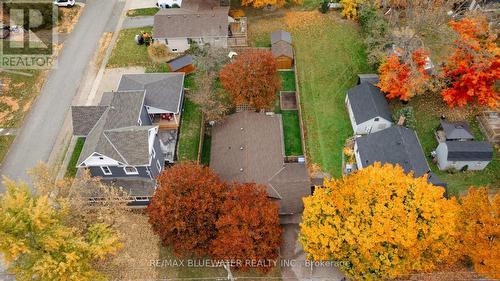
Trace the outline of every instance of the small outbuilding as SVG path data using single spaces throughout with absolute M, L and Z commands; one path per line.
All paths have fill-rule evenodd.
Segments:
M 189 74 L 195 71 L 195 68 L 193 64 L 193 57 L 190 55 L 185 55 L 173 59 L 167 62 L 168 69 L 172 72 L 182 72 L 186 74 Z
M 387 128 L 393 125 L 392 118 L 389 106 L 385 97 L 378 88 L 371 83 L 367 82 L 362 82 L 362 83 L 348 90 L 345 102 L 349 115 L 353 129 L 355 135 L 363 135 L 373 133 Z
M 279 30 L 271 33 L 271 50 L 274 57 L 276 61 L 278 69 L 292 69 L 294 61 L 294 56 L 291 35 L 287 31 Z
M 436 132 L 436 135 L 438 142 L 451 141 L 471 141 L 475 139 L 471 132 L 469 126 L 466 122 L 449 122 L 442 119 L 438 128 Z
M 483 170 L 491 161 L 493 157 L 493 147 L 489 142 L 483 141 L 447 141 L 439 144 L 436 150 L 436 158 L 439 170 L 455 169 L 460 170 L 464 169 L 471 170 Z

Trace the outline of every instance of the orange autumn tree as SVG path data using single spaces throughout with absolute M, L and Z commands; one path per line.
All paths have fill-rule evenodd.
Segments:
M 453 21 L 448 24 L 458 33 L 458 38 L 454 43 L 454 47 L 451 55 L 447 60 L 444 70 L 444 75 L 450 86 L 442 92 L 443 99 L 450 107 L 461 106 L 474 102 L 480 105 L 485 105 L 495 109 L 499 106 L 500 97 L 498 93 L 495 89 L 495 84 L 500 78 L 500 49 L 496 43 L 497 37 L 495 32 L 489 29 L 488 22 L 483 18 L 464 18 L 458 21 Z
M 255 262 L 259 271 L 266 272 L 272 269 L 275 264 L 267 261 L 276 261 L 279 257 L 279 250 L 281 243 L 281 231 L 278 213 L 278 205 L 269 199 L 264 186 L 253 184 L 234 184 L 225 201 L 221 208 L 226 212 L 218 219 L 216 224 L 218 231 L 217 237 L 212 244 L 212 256 L 217 259 L 222 260 L 235 260 L 246 261 L 251 260 Z M 252 266 L 245 262 L 241 266 L 236 268 L 245 270 Z
M 300 6 L 303 2 L 303 0 L 293 0 L 289 1 L 283 0 L 241 0 L 241 5 L 244 6 L 251 6 L 255 8 L 263 8 L 270 5 L 271 6 L 276 7 L 278 8 L 283 6 L 287 3 L 299 4 Z
M 449 200 L 443 197 L 443 188 L 434 186 L 427 182 L 427 177 L 414 178 L 412 174 L 406 174 L 400 166 L 375 164 L 340 179 L 325 180 L 325 188 L 317 188 L 313 195 L 304 199 L 303 221 L 301 225 L 301 242 L 310 259 L 323 260 L 349 261 L 339 267 L 351 278 L 357 280 L 371 280 L 394 279 L 413 272 L 434 270 L 448 262 L 452 263 L 458 259 L 459 255 L 456 250 L 459 246 L 457 223 L 459 207 L 455 199 Z
M 155 192 L 152 201 L 147 209 L 149 220 L 154 231 L 158 234 L 164 245 L 172 247 L 175 254 L 182 256 L 194 254 L 200 256 L 207 254 L 211 243 L 217 234 L 216 222 L 222 211 L 221 207 L 225 199 L 229 188 L 214 172 L 207 167 L 191 163 L 185 163 L 176 165 L 163 171 L 158 178 L 159 187 Z
M 281 80 L 277 70 L 277 65 L 270 51 L 262 50 L 251 50 L 243 52 L 236 57 L 233 62 L 224 66 L 220 73 L 220 80 L 223 87 L 230 95 L 234 105 L 249 105 L 257 109 L 268 109 L 272 107 L 276 98 L 276 92 L 281 89 Z
M 488 189 L 484 188 L 470 188 L 467 194 L 461 198 L 462 207 L 461 214 L 461 221 L 460 225 L 464 228 L 462 237 L 464 246 L 465 254 L 471 258 L 474 267 L 474 270 L 487 276 L 487 277 L 496 279 L 500 278 L 500 194 L 496 194 L 489 199 Z
M 424 69 L 428 55 L 426 51 L 420 48 L 416 50 L 411 54 L 411 58 L 406 61 L 408 62 L 401 62 L 400 57 L 395 54 L 388 56 L 385 62 L 381 64 L 379 69 L 380 75 L 380 81 L 377 85 L 386 95 L 387 99 L 392 99 L 397 98 L 403 101 L 407 101 L 412 97 L 425 91 L 427 83 L 429 82 L 431 77 Z

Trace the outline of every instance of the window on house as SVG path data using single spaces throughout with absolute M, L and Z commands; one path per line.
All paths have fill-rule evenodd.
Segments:
M 138 119 L 138 122 L 139 126 L 142 126 L 142 120 L 140 119 Z
M 373 120 L 375 121 L 379 121 L 379 118 L 378 117 Z
M 156 158 L 156 152 L 153 146 L 152 153 L 152 157 L 155 158 Z
M 156 161 L 156 166 L 158 171 L 161 171 L 161 165 L 159 160 Z
M 168 45 L 168 39 L 165 39 L 165 44 Z
M 134 175 L 138 174 L 137 168 L 132 166 L 128 166 L 124 167 L 124 170 L 127 175 Z
M 107 166 L 101 166 L 101 169 L 104 175 L 111 175 L 112 173 L 109 167 Z

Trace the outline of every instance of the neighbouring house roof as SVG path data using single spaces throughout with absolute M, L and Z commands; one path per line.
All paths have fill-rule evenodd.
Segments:
M 271 50 L 274 58 L 275 57 L 285 56 L 293 59 L 294 55 L 293 54 L 293 46 L 288 43 L 284 41 L 280 41 L 272 45 Z
M 493 147 L 489 142 L 485 141 L 446 141 L 445 144 L 447 146 L 448 152 L 447 161 L 491 161 L 493 157 Z
M 73 130 L 73 134 L 77 136 L 86 136 L 95 125 L 107 108 L 107 106 L 74 106 L 71 108 L 72 116 Z
M 244 111 L 226 117 L 222 122 L 215 125 L 212 130 L 211 158 L 210 165 L 224 180 L 246 183 L 252 182 L 265 185 L 269 196 L 280 200 L 280 214 L 286 214 L 298 213 L 303 210 L 302 198 L 310 194 L 311 185 L 305 164 L 293 163 L 284 163 L 284 151 L 281 119 L 280 115 L 269 116 L 264 114 Z
M 228 6 L 221 7 L 215 4 L 212 6 L 205 3 L 205 1 L 190 1 L 191 3 L 187 3 L 183 1 L 181 8 L 162 9 L 154 16 L 153 37 L 156 38 L 195 38 L 212 36 L 217 37 L 227 37 L 229 20 L 228 16 L 229 10 Z
M 385 97 L 381 91 L 371 83 L 364 82 L 348 90 L 347 94 L 349 101 L 356 123 L 360 124 L 373 118 L 377 117 L 381 117 L 389 121 L 392 121 L 391 112 Z
M 274 44 L 280 41 L 282 41 L 286 42 L 290 44 L 292 43 L 292 38 L 290 33 L 286 31 L 282 30 L 278 30 L 271 33 L 271 44 Z
M 433 172 L 429 172 L 428 175 L 428 182 L 434 185 L 435 186 L 439 186 L 444 188 L 445 189 L 444 193 L 444 197 L 448 198 L 448 190 L 447 192 L 448 186 L 446 182 L 445 182 L 434 173 Z
M 145 90 L 138 91 L 114 92 L 110 104 L 87 135 L 86 140 L 78 161 L 79 165 L 95 152 L 104 155 L 127 165 L 145 165 L 149 164 L 149 130 L 154 126 L 138 126 L 138 122 L 143 105 L 145 94 Z
M 187 66 L 193 64 L 193 57 L 190 55 L 185 55 L 173 59 L 167 62 L 168 65 L 171 71 L 175 71 Z
M 184 73 L 157 73 L 151 74 L 128 74 L 122 75 L 117 91 L 145 90 L 146 94 L 144 102 L 145 105 L 171 112 L 176 113 L 180 112 L 181 108 L 182 94 L 183 89 Z
M 419 177 L 429 172 L 430 169 L 426 160 L 425 155 L 416 134 L 412 129 L 397 125 L 356 139 L 357 146 L 361 162 L 362 167 L 366 167 L 376 162 L 398 164 L 407 172 L 413 171 L 415 176 Z
M 358 74 L 358 84 L 360 84 L 366 82 L 370 83 L 374 85 L 378 83 L 379 83 L 379 76 L 376 74 Z
M 449 122 L 442 120 L 440 122 L 441 127 L 445 133 L 446 139 L 454 140 L 455 139 L 463 139 L 472 140 L 475 138 L 474 137 L 470 131 L 469 126 L 466 122 Z

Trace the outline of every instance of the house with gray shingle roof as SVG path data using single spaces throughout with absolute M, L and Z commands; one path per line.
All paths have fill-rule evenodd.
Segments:
M 152 74 L 123 75 L 118 86 L 118 91 L 104 93 L 99 106 L 72 106 L 73 135 L 85 137 L 85 142 L 77 163 L 77 168 L 89 170 L 92 176 L 100 177 L 116 186 L 125 187 L 131 191 L 131 196 L 144 203 L 149 202 L 148 196 L 143 196 L 147 192 L 151 197 L 155 184 L 155 179 L 163 169 L 166 163 L 173 163 L 177 138 L 178 127 L 183 101 L 183 73 Z
M 364 135 L 380 131 L 392 126 L 393 123 L 390 109 L 385 97 L 377 87 L 371 83 L 365 81 L 348 90 L 345 101 L 352 127 L 355 135 Z

